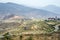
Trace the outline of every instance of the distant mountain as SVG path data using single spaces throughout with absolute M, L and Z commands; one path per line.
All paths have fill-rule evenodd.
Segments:
M 0 17 L 4 17 L 5 16 L 6 18 L 6 15 L 11 14 L 18 15 L 19 16 L 32 17 L 37 17 L 35 18 L 42 17 L 48 17 L 55 16 L 59 16 L 59 14 L 56 14 L 52 12 L 40 9 L 32 8 L 21 5 L 13 3 L 9 3 L 11 2 L 7 3 L 0 3 Z
M 55 5 L 49 5 L 47 6 L 42 8 L 42 9 L 50 11 L 55 13 L 60 14 L 60 7 L 59 7 Z

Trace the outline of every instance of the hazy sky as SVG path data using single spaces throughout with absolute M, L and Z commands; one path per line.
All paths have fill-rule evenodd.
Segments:
M 24 5 L 32 7 L 37 7 L 35 8 L 42 7 L 48 5 L 55 5 L 60 6 L 60 0 L 0 0 L 0 2 L 14 2 L 15 3 Z

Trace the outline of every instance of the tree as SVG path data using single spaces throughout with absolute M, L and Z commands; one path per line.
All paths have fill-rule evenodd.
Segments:
M 7 33 L 3 35 L 5 40 L 12 40 L 11 37 L 11 36 L 8 31 Z
M 21 34 L 20 36 L 20 40 L 22 40 L 23 36 Z

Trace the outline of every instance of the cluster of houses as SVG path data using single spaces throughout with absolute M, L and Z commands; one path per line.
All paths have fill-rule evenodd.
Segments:
M 49 20 L 60 20 L 60 17 L 59 19 L 56 15 L 56 17 L 51 17 L 47 19 Z

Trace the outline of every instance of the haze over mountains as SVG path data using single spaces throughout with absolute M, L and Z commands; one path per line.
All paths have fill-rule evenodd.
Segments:
M 6 15 L 14 15 L 12 17 L 15 15 L 28 17 L 30 17 L 40 18 L 45 17 L 50 17 L 59 16 L 60 14 L 56 14 L 58 13 L 56 11 L 54 12 L 55 11 L 51 12 L 48 10 L 43 9 L 39 9 L 28 7 L 21 5 L 13 3 L 9 3 L 11 2 L 7 3 L 0 3 L 0 17 L 6 17 Z M 58 9 L 55 10 L 59 11 Z M 52 9 L 54 10 L 56 8 Z M 54 7 L 56 6 L 52 6 Z M 46 9 L 47 9 L 47 8 L 46 7 Z
M 42 9 L 50 11 L 55 13 L 60 14 L 60 7 L 59 7 L 55 5 L 49 5 L 47 6 L 42 8 Z

